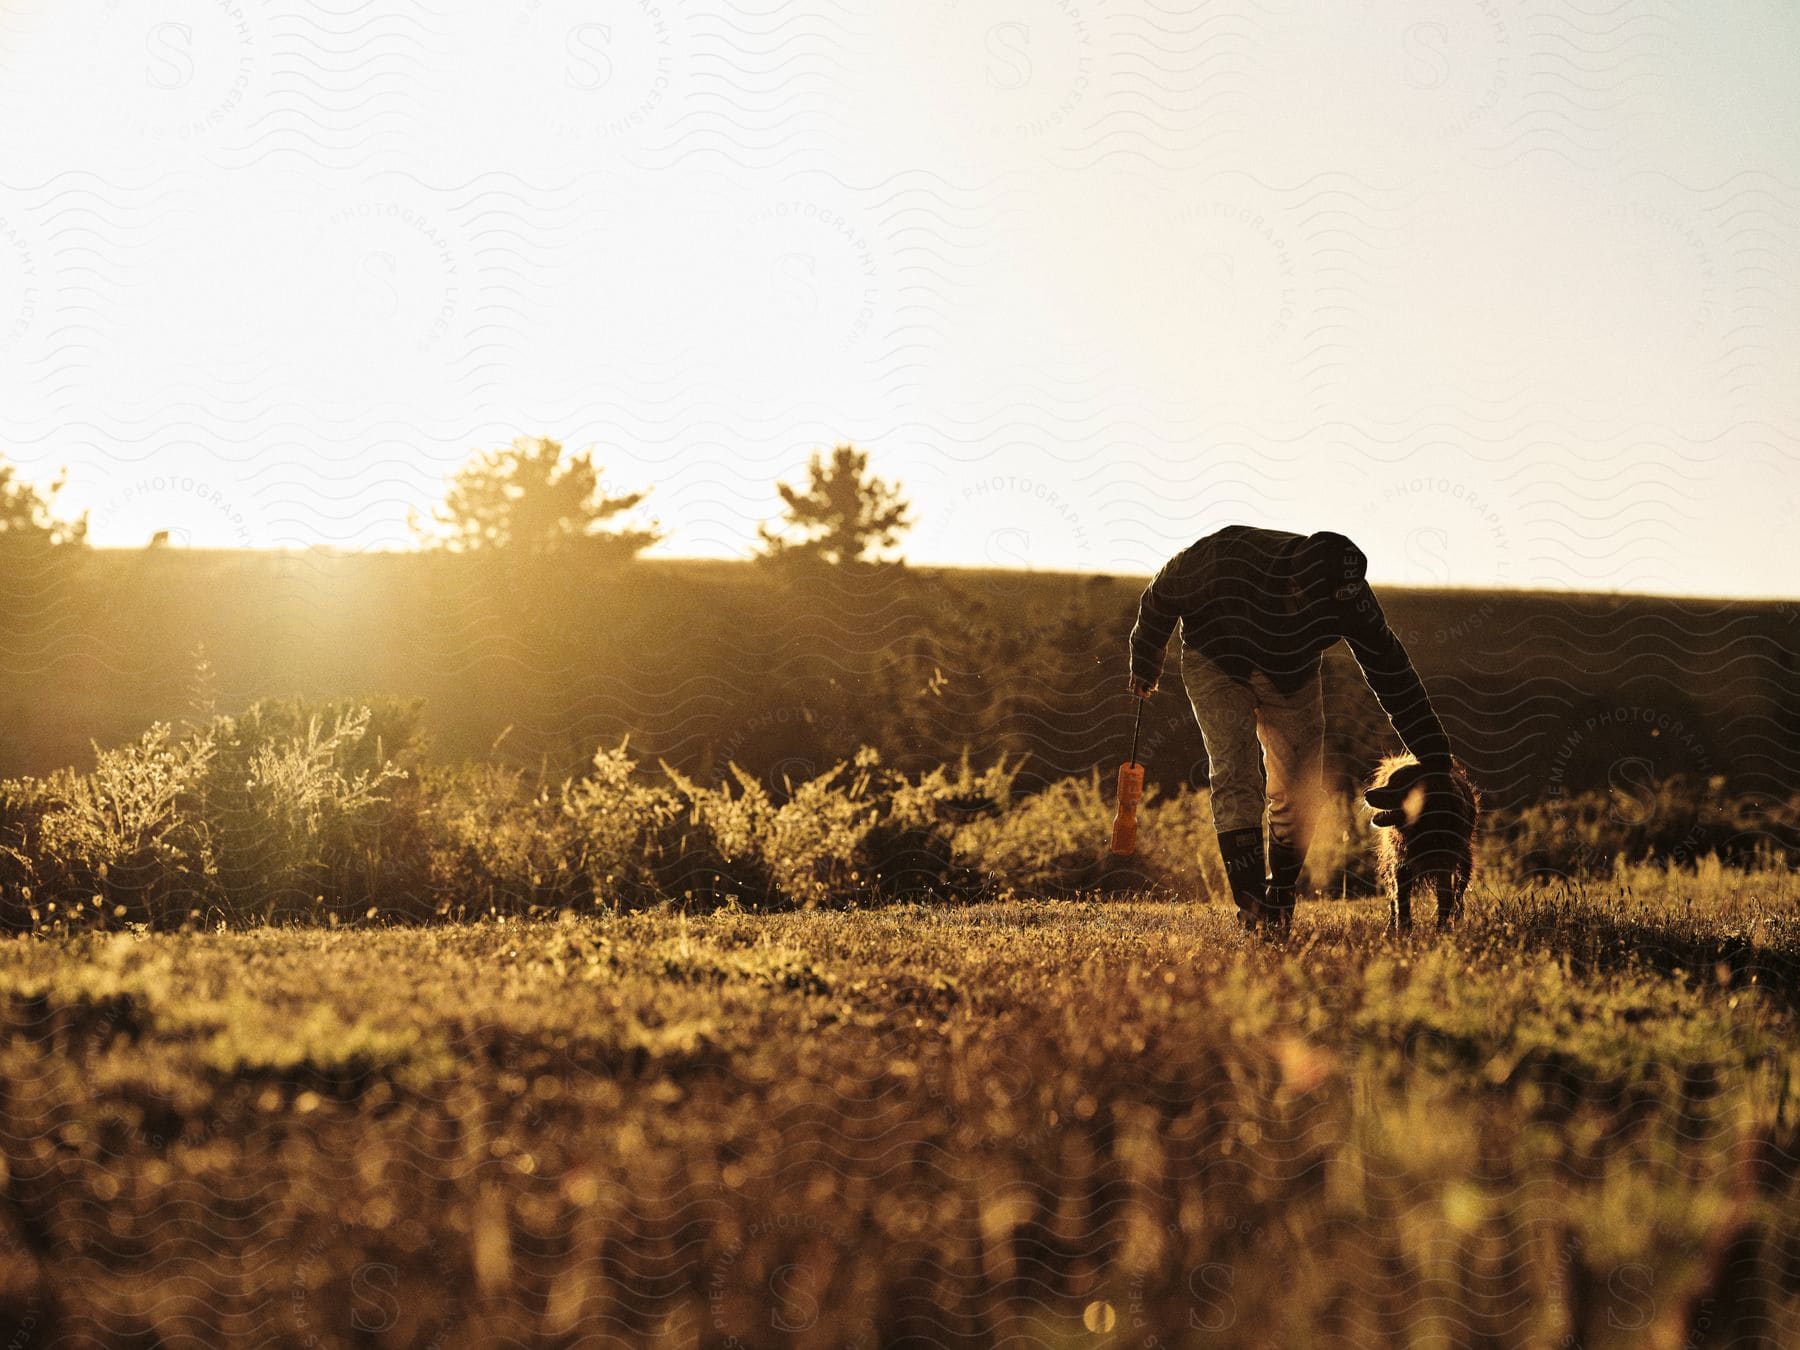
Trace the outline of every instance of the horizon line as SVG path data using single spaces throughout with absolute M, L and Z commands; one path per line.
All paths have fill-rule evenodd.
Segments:
M 1466 593 L 1470 595 L 1545 595 L 1766 604 L 1800 607 L 1800 594 L 1773 592 L 1722 594 L 1716 592 L 1609 589 L 1554 585 L 1502 586 L 1478 583 L 1444 583 L 1422 584 L 1383 579 L 1371 574 L 1370 584 L 1383 590 L 1413 593 Z M 317 555 L 348 559 L 370 557 L 480 556 L 482 550 L 455 551 L 425 547 L 384 547 L 350 548 L 327 543 L 247 546 L 165 544 L 167 545 L 87 543 L 76 546 L 94 554 L 131 555 L 259 555 L 267 557 Z M 1033 568 L 901 558 L 880 561 L 922 571 L 951 571 L 1023 577 L 1065 577 L 1147 581 L 1153 572 L 1117 571 L 1094 568 Z M 758 558 L 657 552 L 625 560 L 646 563 L 683 563 L 749 566 Z

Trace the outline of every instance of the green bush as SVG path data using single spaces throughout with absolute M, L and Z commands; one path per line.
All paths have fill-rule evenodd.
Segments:
M 664 763 L 658 775 L 641 772 L 626 743 L 597 751 L 583 775 L 552 785 L 494 765 L 419 768 L 418 705 L 277 702 L 179 730 L 160 723 L 129 744 L 96 752 L 93 769 L 0 783 L 0 928 L 302 919 L 329 922 L 675 906 L 686 910 L 851 907 L 910 899 L 969 901 L 1002 895 L 1149 894 L 1190 900 L 1225 896 L 1208 792 L 1146 793 L 1135 856 L 1108 853 L 1115 803 L 1099 774 L 1056 781 L 1034 794 L 1016 794 L 1020 760 L 900 772 L 869 748 L 777 793 L 734 763 L 716 786 L 703 785 Z M 1617 864 L 1792 863 L 1800 802 L 1726 796 L 1721 782 L 1671 779 L 1627 802 L 1592 793 L 1489 816 L 1479 846 L 1481 870 L 1502 884 L 1543 876 L 1610 875 Z M 1365 811 L 1345 797 L 1326 805 L 1308 861 L 1310 887 L 1319 894 L 1366 894 L 1373 847 Z
M 214 783 L 205 819 L 212 826 L 231 909 L 242 911 L 261 902 L 270 914 L 301 910 L 328 891 L 341 894 L 348 889 L 344 873 L 379 867 L 378 827 L 386 790 L 406 773 L 388 760 L 356 767 L 371 719 L 367 708 L 340 712 L 328 723 L 316 713 L 302 725 L 264 735 L 261 727 L 228 729 L 223 733 L 243 771 Z
M 654 832 L 643 855 L 649 891 L 689 904 L 709 904 L 736 899 L 752 905 L 766 903 L 775 893 L 774 874 L 765 859 L 767 838 L 772 826 L 774 809 L 760 781 L 741 775 L 733 764 L 727 768 L 739 791 L 734 795 L 728 782 L 706 789 L 664 764 L 663 773 L 671 786 L 661 795 L 653 819 Z
M 830 906 L 913 897 L 938 897 L 979 883 L 957 848 L 957 817 L 976 801 L 980 810 L 1005 810 L 1018 767 L 1002 760 L 978 774 L 965 758 L 955 771 L 940 767 L 914 778 L 883 766 L 876 751 L 865 747 L 854 756 L 789 789 L 779 806 L 757 779 L 732 765 L 728 780 L 713 789 L 700 786 L 664 764 L 663 771 L 675 791 L 675 808 L 666 818 L 652 861 L 664 893 L 689 900 L 734 898 L 755 904 L 788 907 Z
M 1065 894 L 1099 886 L 1129 871 L 1111 862 L 1107 849 L 1115 810 L 1104 796 L 1097 776 L 1064 779 L 1039 792 L 1026 796 L 1009 810 L 965 825 L 956 840 L 961 853 L 983 876 L 1030 894 Z M 1147 790 L 1145 806 L 1140 807 L 1140 836 L 1147 847 L 1155 835 L 1155 788 Z M 1140 886 L 1152 884 L 1149 872 L 1135 879 Z
M 974 800 L 985 810 L 1006 810 L 1017 765 L 1003 761 L 977 772 L 967 762 L 912 777 L 885 767 L 870 749 L 788 789 L 780 803 L 759 780 L 731 765 L 720 785 L 704 786 L 665 764 L 659 782 L 647 781 L 624 744 L 597 752 L 587 773 L 556 790 L 528 791 L 517 772 L 472 766 L 428 775 L 422 782 L 432 843 L 434 912 L 459 913 L 596 906 L 613 909 L 670 903 L 697 910 L 732 903 L 755 909 L 837 906 L 964 892 L 980 883 L 958 842 L 960 817 Z
M 1550 798 L 1513 811 L 1495 812 L 1484 824 L 1480 850 L 1480 863 L 1490 874 L 1518 880 L 1611 876 L 1618 864 L 1646 862 L 1692 867 L 1701 858 L 1716 857 L 1727 866 L 1743 868 L 1800 861 L 1800 794 L 1785 798 L 1728 794 L 1724 778 L 1677 775 L 1632 793 L 1595 791 Z
M 364 705 L 258 704 L 241 718 L 219 717 L 181 732 L 159 723 L 128 746 L 96 751 L 95 768 L 83 774 L 66 769 L 41 780 L 16 780 L 0 786 L 0 925 L 15 928 L 51 923 L 124 921 L 162 926 L 198 917 L 270 918 L 310 913 L 331 897 L 333 911 L 409 888 L 391 865 L 401 853 L 390 834 L 407 823 L 393 811 L 390 790 L 406 777 L 381 740 L 367 744 L 376 713 Z M 405 731 L 405 709 L 386 710 L 396 730 Z M 398 749 L 411 750 L 416 738 L 401 735 Z
M 465 764 L 454 768 L 425 768 L 418 779 L 420 827 L 427 856 L 425 894 L 421 907 L 428 913 L 445 916 L 516 912 L 537 906 L 556 909 L 577 907 L 592 895 L 588 877 L 576 866 L 580 851 L 574 825 L 565 815 L 560 798 L 543 789 L 529 787 L 520 771 L 490 764 Z
M 44 780 L 18 780 L 4 784 L 4 890 L 9 924 L 94 917 L 148 921 L 200 901 L 218 875 L 212 838 L 198 804 L 219 745 L 213 731 L 178 737 L 167 724 L 157 724 L 130 745 L 97 752 L 95 768 L 84 775 L 63 769 Z

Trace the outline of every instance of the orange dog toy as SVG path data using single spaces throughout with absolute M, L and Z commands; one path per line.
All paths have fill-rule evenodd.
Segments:
M 1135 850 L 1137 834 L 1136 812 L 1143 795 L 1145 767 L 1135 761 L 1144 700 L 1140 699 L 1134 726 L 1131 759 L 1120 766 L 1117 784 L 1118 803 L 1111 839 L 1111 853 L 1121 856 L 1130 856 Z

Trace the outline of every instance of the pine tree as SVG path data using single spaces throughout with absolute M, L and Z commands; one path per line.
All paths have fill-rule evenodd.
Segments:
M 622 557 L 634 555 L 661 537 L 655 528 L 602 530 L 604 523 L 640 504 L 649 495 L 644 491 L 608 495 L 588 451 L 565 459 L 563 445 L 549 438 L 519 436 L 508 447 L 478 454 L 453 475 L 444 501 L 433 513 L 431 527 L 414 520 L 414 530 L 429 543 L 454 551 L 510 549 L 533 554 L 556 552 L 584 540 L 598 543 Z
M 897 546 L 900 535 L 911 526 L 910 509 L 898 484 L 879 479 L 869 472 L 869 455 L 848 444 L 836 446 L 828 460 L 815 451 L 808 464 L 808 483 L 803 487 L 777 484 L 786 509 L 784 521 L 774 530 L 766 524 L 759 528 L 764 558 L 807 557 L 834 565 L 878 561 Z
M 52 510 L 54 500 L 65 484 L 61 475 L 43 490 L 20 478 L 14 465 L 0 459 L 0 547 L 53 547 L 85 544 L 87 529 L 87 514 L 71 520 L 57 517 Z

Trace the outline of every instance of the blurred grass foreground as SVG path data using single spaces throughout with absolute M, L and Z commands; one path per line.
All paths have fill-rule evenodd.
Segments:
M 1630 866 L 1603 885 L 1479 893 L 1454 936 L 1386 940 L 1377 901 L 1313 904 L 1287 947 L 1240 939 L 1223 904 L 1022 900 L 753 915 L 735 907 L 359 928 L 308 925 L 15 939 L 0 966 L 0 1335 L 8 1345 L 360 1345 L 1775 1346 L 1800 1338 L 1799 891 L 1786 872 Z

